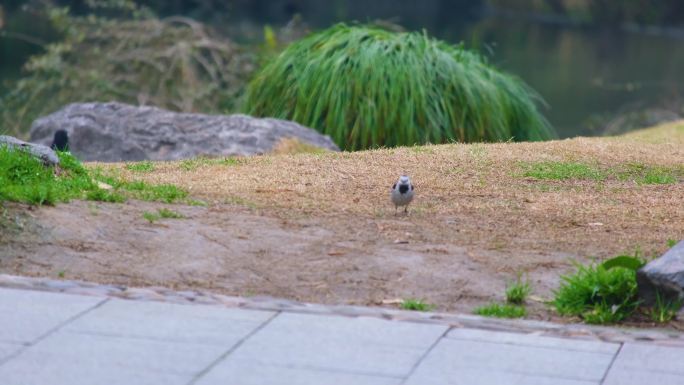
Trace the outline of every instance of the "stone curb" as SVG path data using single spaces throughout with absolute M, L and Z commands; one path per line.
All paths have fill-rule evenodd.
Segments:
M 684 348 L 684 334 L 675 331 L 660 329 L 644 329 L 595 326 L 580 324 L 561 324 L 531 320 L 513 320 L 490 318 L 473 315 L 408 311 L 383 308 L 342 305 L 320 305 L 267 297 L 236 297 L 199 291 L 176 291 L 161 287 L 135 288 L 113 285 L 104 285 L 88 282 L 26 277 L 0 274 L 0 288 L 22 289 L 133 300 L 156 301 L 183 304 L 198 304 L 215 305 L 254 310 L 259 310 L 354 317 L 371 317 L 392 320 L 447 325 L 454 328 L 469 328 L 518 333 L 619 343 L 628 342 L 647 342 Z

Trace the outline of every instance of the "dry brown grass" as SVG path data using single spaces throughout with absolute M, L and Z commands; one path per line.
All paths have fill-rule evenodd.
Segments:
M 193 196 L 213 202 L 244 205 L 278 216 L 318 218 L 332 223 L 394 218 L 394 210 L 388 199 L 389 187 L 400 174 L 405 173 L 411 176 L 416 186 L 417 196 L 406 221 L 419 225 L 423 240 L 482 246 L 489 249 L 562 250 L 603 256 L 640 247 L 647 251 L 662 251 L 667 239 L 684 239 L 684 121 L 619 137 L 605 138 L 582 138 L 536 143 L 459 144 L 396 148 L 350 153 L 332 153 L 277 155 L 243 158 L 237 163 L 228 165 L 208 164 L 193 170 L 184 170 L 178 162 L 157 163 L 153 173 L 136 173 L 125 169 L 123 164 L 109 164 L 104 167 L 125 179 L 174 184 L 189 190 Z M 521 163 L 546 161 L 586 163 L 604 170 L 607 177 L 601 181 L 574 179 L 559 181 L 523 177 Z M 634 164 L 668 169 L 676 175 L 677 183 L 657 185 L 640 184 L 629 178 L 622 180 L 615 171 Z

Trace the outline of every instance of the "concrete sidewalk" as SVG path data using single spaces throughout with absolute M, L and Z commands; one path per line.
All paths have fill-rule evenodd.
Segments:
M 684 385 L 684 347 L 680 344 L 613 342 L 545 336 L 534 332 L 514 333 L 440 324 L 389 320 L 377 318 L 235 308 L 214 305 L 182 304 L 0 288 L 0 383 L 4 385 L 153 384 L 319 385 L 338 384 L 371 385 L 409 384 L 418 385 L 447 384 L 530 384 L 579 385 L 598 384 L 641 385 L 645 384 Z

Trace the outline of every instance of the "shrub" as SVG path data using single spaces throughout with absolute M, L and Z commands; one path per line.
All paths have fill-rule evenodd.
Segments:
M 220 39 L 201 23 L 180 17 L 158 20 L 130 3 L 134 19 L 127 20 L 90 15 L 81 17 L 70 15 L 66 9 L 48 8 L 50 20 L 63 38 L 56 43 L 48 45 L 44 54 L 32 57 L 25 67 L 26 77 L 20 79 L 0 102 L 0 126 L 4 126 L 10 135 L 22 137 L 36 118 L 52 112 L 71 102 L 117 101 L 133 104 L 143 103 L 176 111 L 191 112 L 201 111 L 205 113 L 235 111 L 247 81 L 255 66 L 254 55 L 225 39 Z M 125 13 L 131 10 L 125 9 L 118 13 Z
M 472 142 L 476 141 L 539 140 L 553 138 L 555 133 L 536 107 L 541 98 L 518 78 L 498 71 L 476 53 L 467 50 L 461 45 L 455 46 L 430 38 L 424 33 L 396 33 L 378 28 L 340 24 L 293 43 L 258 73 L 248 87 L 246 109 L 248 114 L 293 120 L 331 136 L 341 148 L 352 150 L 378 146 L 412 145 L 418 143 L 440 143 L 452 141 Z

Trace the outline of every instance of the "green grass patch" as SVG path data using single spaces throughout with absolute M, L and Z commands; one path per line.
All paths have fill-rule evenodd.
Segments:
M 636 182 L 643 184 L 673 184 L 677 182 L 677 178 L 672 171 L 666 169 L 660 168 L 654 168 L 647 170 L 643 177 Z
M 636 273 L 634 269 L 617 266 L 608 269 L 601 264 L 592 263 L 588 265 L 575 264 L 576 269 L 574 273 L 562 276 L 560 288 L 554 293 L 555 297 L 552 303 L 560 315 L 578 316 L 584 319 L 587 323 L 598 324 L 614 323 L 624 319 L 633 313 L 638 306 Z
M 484 57 L 459 45 L 451 45 L 428 36 L 425 32 L 397 33 L 375 27 L 338 25 L 311 35 L 290 45 L 254 76 L 248 88 L 245 113 L 255 116 L 265 116 L 292 120 L 328 135 L 343 149 L 350 150 L 435 143 L 495 141 L 507 141 L 512 138 L 519 141 L 552 139 L 556 134 L 537 107 L 544 102 L 538 94 L 516 77 L 500 71 L 488 63 Z
M 233 166 L 241 164 L 244 162 L 242 159 L 234 157 L 215 158 L 213 157 L 199 156 L 194 158 L 186 159 L 180 162 L 179 167 L 186 171 L 191 171 L 204 166 L 218 165 Z
M 56 152 L 61 162 L 57 168 L 44 166 L 41 162 L 25 152 L 0 146 L 0 201 L 13 201 L 38 205 L 53 205 L 59 202 L 67 202 L 72 199 L 81 199 L 117 203 L 123 202 L 128 198 L 169 203 L 173 203 L 186 198 L 189 193 L 173 185 L 150 185 L 143 182 L 125 182 L 113 176 L 104 174 L 101 169 L 96 169 L 90 172 L 84 168 L 80 161 L 68 152 Z M 112 189 L 103 189 L 99 187 L 97 181 L 110 185 Z
M 544 161 L 546 162 L 532 162 L 520 163 L 523 170 L 523 176 L 543 180 L 558 180 L 583 179 L 600 181 L 605 179 L 607 175 L 597 167 L 582 163 L 572 162 Z
M 405 310 L 422 311 L 429 311 L 435 308 L 437 306 L 430 304 L 426 303 L 419 299 L 414 299 L 410 298 L 402 301 L 400 307 Z
M 59 202 L 66 202 L 72 199 L 82 199 L 91 194 L 95 199 L 99 188 L 89 175 L 87 171 L 75 157 L 67 152 L 57 152 L 60 162 L 59 169 L 44 166 L 41 162 L 29 154 L 23 151 L 0 146 L 0 201 L 13 201 L 38 205 L 53 205 Z
M 151 224 L 160 219 L 161 217 L 156 213 L 145 211 L 142 215 L 144 219 L 145 219 Z
M 510 304 L 515 304 L 520 305 L 524 303 L 532 290 L 530 282 L 527 280 L 523 281 L 520 274 L 518 274 L 516 281 L 509 284 L 506 289 L 506 301 Z
M 161 218 L 168 219 L 182 219 L 186 217 L 180 213 L 177 212 L 169 209 L 163 208 L 158 210 L 158 213 Z
M 98 190 L 88 191 L 85 198 L 88 200 L 115 203 L 122 203 L 126 201 L 126 197 L 119 193 L 102 189 L 96 189 Z
M 157 210 L 157 212 L 150 212 L 146 211 L 142 214 L 143 218 L 147 220 L 151 224 L 160 219 L 181 219 L 185 218 L 185 216 L 175 211 L 166 208 L 162 208 Z
M 659 166 L 650 166 L 640 163 L 630 163 L 619 167 L 615 171 L 618 180 L 627 181 L 633 181 L 639 184 L 673 184 L 677 183 L 679 178 L 684 176 L 684 168 L 667 167 Z
M 676 317 L 678 311 L 682 306 L 682 300 L 669 300 L 659 293 L 656 293 L 656 301 L 654 305 L 647 312 L 650 317 L 654 322 L 659 323 L 666 323 L 672 320 Z
M 133 181 L 131 182 L 117 181 L 111 178 L 104 178 L 104 182 L 109 184 L 110 181 L 115 189 L 123 191 L 132 198 L 147 201 L 155 201 L 167 203 L 174 203 L 184 199 L 188 196 L 188 192 L 174 185 L 169 184 L 155 185 L 151 185 L 142 181 Z
M 142 161 L 144 162 L 130 163 L 125 165 L 126 169 L 136 172 L 151 172 L 155 170 L 155 168 L 154 164 L 150 161 Z
M 476 308 L 474 311 L 474 314 L 490 317 L 503 318 L 521 318 L 526 316 L 527 312 L 524 306 L 509 304 L 490 303 L 490 304 Z

